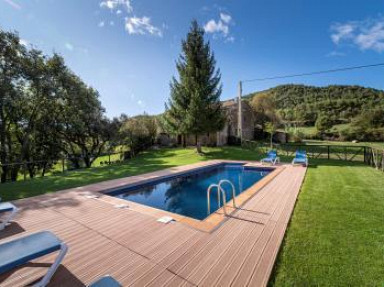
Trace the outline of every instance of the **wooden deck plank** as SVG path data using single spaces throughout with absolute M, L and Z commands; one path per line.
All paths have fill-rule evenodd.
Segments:
M 111 274 L 124 286 L 266 286 L 305 175 L 306 168 L 287 166 L 275 178 L 255 194 L 230 216 L 214 232 L 205 232 L 179 222 L 164 225 L 156 221 L 158 214 L 154 212 L 149 213 L 143 212 L 139 209 L 119 209 L 115 207 L 115 201 L 104 195 L 96 199 L 86 198 L 84 195 L 96 192 L 111 185 L 122 185 L 140 180 L 187 170 L 188 166 L 129 178 L 116 180 L 13 202 L 22 209 L 13 224 L 0 233 L 1 242 L 41 230 L 51 230 L 69 245 L 69 251 L 52 280 L 50 286 L 83 286 L 106 274 Z M 0 275 L 0 286 L 25 286 L 42 277 L 56 255 L 48 255 L 31 264 L 4 274 Z M 195 168 L 205 166 L 206 162 L 191 166 Z

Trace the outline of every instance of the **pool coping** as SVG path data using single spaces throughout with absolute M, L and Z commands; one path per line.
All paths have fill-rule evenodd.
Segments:
M 108 181 L 104 187 L 100 187 L 96 190 L 92 188 L 92 192 L 97 193 L 98 199 L 123 208 L 129 208 L 130 210 L 145 214 L 158 218 L 165 216 L 171 217 L 176 221 L 198 230 L 206 232 L 211 232 L 215 230 L 231 216 L 235 211 L 249 200 L 258 192 L 274 179 L 285 167 L 281 165 L 263 165 L 259 162 L 252 161 L 232 160 L 211 160 L 194 164 L 165 169 L 158 171 L 125 178 L 122 180 L 116 180 Z M 251 167 L 273 169 L 270 173 L 240 194 L 235 199 L 237 208 L 234 207 L 232 199 L 226 202 L 226 208 L 227 213 L 225 216 L 223 206 L 204 219 L 200 220 L 174 213 L 152 207 L 124 199 L 118 198 L 110 194 L 124 186 L 129 187 L 134 187 L 138 185 L 147 184 L 151 182 L 185 174 L 205 168 L 212 167 L 223 164 L 229 164 L 232 163 L 242 163 L 246 167 Z

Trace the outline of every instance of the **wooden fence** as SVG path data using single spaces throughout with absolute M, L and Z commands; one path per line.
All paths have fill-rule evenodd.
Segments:
M 384 172 L 384 149 L 380 149 L 368 146 L 359 145 L 334 145 L 312 144 L 274 144 L 273 147 L 282 155 L 289 157 L 293 157 L 297 149 L 298 150 L 305 150 L 310 158 L 330 160 L 337 160 L 355 162 L 361 162 L 371 166 Z M 263 153 L 265 153 L 271 148 L 268 144 L 252 141 L 243 140 L 242 147 L 250 149 L 258 150 Z

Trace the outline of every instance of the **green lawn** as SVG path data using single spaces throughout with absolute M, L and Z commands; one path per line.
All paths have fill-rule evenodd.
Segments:
M 270 284 L 272 286 L 384 286 L 384 174 L 372 168 L 364 166 L 345 166 L 340 162 L 327 163 L 323 161 L 322 165 L 313 166 L 309 168 L 283 245 L 273 277 Z
M 270 286 L 384 286 L 384 173 L 367 166 L 338 161 L 310 160 L 311 165 L 308 171 L 289 227 L 270 282 Z M 130 161 L 116 165 L 71 172 L 65 175 L 40 178 L 28 181 L 0 185 L 0 196 L 7 200 L 26 197 L 110 179 L 133 175 L 210 159 L 256 160 L 262 156 L 256 152 L 234 147 L 203 149 L 206 153 L 203 157 L 196 154 L 194 149 L 171 149 L 147 152 Z M 283 158 L 284 162 L 290 158 Z

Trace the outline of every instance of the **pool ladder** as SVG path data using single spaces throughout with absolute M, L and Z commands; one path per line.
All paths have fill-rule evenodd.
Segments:
M 230 185 L 232 189 L 232 196 L 233 204 L 234 208 L 236 208 L 235 195 L 235 188 L 232 182 L 228 180 L 224 179 L 225 180 L 220 180 L 218 184 L 212 184 L 208 187 L 207 192 L 207 206 L 208 214 L 210 214 L 210 193 L 213 188 L 217 188 L 218 206 L 220 209 L 221 195 L 223 198 L 223 206 L 224 214 L 227 215 L 226 206 L 226 195 L 224 190 L 222 186 L 225 183 L 231 184 Z

